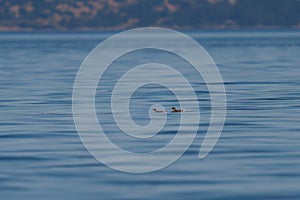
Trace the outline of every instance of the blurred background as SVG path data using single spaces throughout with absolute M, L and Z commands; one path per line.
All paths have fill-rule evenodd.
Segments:
M 64 31 L 74 30 L 78 31 L 89 30 L 120 30 L 138 27 L 149 26 L 157 26 L 178 29 L 192 30 L 199 29 L 239 29 L 243 28 L 252 29 L 275 29 L 300 28 L 300 0 L 290 0 L 286 1 L 278 0 L 192 0 L 157 0 L 153 1 L 145 0 L 61 0 L 0 0 L 0 31 L 51 31 L 55 30 Z

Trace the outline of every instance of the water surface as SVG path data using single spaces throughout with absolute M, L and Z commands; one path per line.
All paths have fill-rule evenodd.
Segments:
M 118 172 L 109 168 L 95 160 L 84 147 L 76 132 L 72 116 L 72 89 L 76 74 L 82 61 L 97 44 L 108 37 L 112 33 L 0 33 L 0 42 L 0 191 L 3 199 L 159 199 L 163 198 L 182 199 L 300 199 L 300 165 L 300 124 L 299 116 L 300 110 L 299 96 L 300 74 L 300 32 L 285 31 L 271 32 L 227 32 L 189 32 L 191 36 L 205 47 L 217 64 L 224 80 L 227 93 L 228 107 L 226 123 L 222 135 L 213 151 L 203 160 L 198 159 L 198 151 L 209 122 L 210 112 L 210 104 L 208 92 L 202 81 L 195 82 L 201 110 L 201 124 L 195 141 L 186 153 L 172 165 L 157 172 L 136 175 Z M 171 92 L 165 88 L 154 85 L 149 85 L 135 92 L 132 102 L 133 119 L 142 125 L 149 121 L 147 109 L 142 106 L 160 102 L 168 108 L 178 103 Z M 151 143 L 136 143 L 133 139 L 119 145 L 140 152 L 146 152 L 160 147 L 176 133 L 177 118 L 173 116 L 159 139 Z M 175 58 L 164 60 L 165 55 L 149 51 L 137 52 L 138 60 L 120 58 L 119 62 L 127 66 L 134 65 L 151 60 L 163 61 L 170 65 L 184 65 Z M 110 129 L 112 122 L 110 114 L 101 110 L 108 101 L 101 97 L 101 87 L 97 95 L 97 111 L 105 127 L 111 131 L 111 139 L 117 142 L 122 135 L 114 128 Z M 112 81 L 106 81 L 107 85 L 112 84 L 118 73 L 111 70 Z

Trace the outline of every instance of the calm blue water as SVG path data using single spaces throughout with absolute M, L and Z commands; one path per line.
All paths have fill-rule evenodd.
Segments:
M 197 159 L 199 148 L 208 125 L 210 115 L 209 98 L 206 87 L 200 82 L 197 92 L 200 98 L 201 116 L 200 130 L 194 142 L 187 152 L 180 159 L 170 166 L 159 171 L 146 174 L 128 174 L 115 171 L 100 163 L 90 155 L 81 142 L 75 129 L 72 114 L 72 89 L 76 74 L 82 61 L 95 46 L 112 34 L 104 33 L 13 33 L 0 33 L 0 198 L 8 199 L 164 199 L 300 199 L 300 193 L 300 100 L 300 36 L 299 32 L 192 32 L 188 34 L 203 45 L 216 62 L 223 77 L 227 93 L 228 108 L 226 122 L 222 135 L 213 151 L 203 160 Z M 147 109 L 142 109 L 144 105 L 160 102 L 168 108 L 177 103 L 174 95 L 165 88 L 149 85 L 134 93 L 131 107 L 137 124 L 145 125 L 149 121 Z M 171 127 L 179 121 L 174 116 L 161 138 L 154 143 L 135 143 L 134 139 L 123 143 L 124 147 L 139 152 L 147 152 L 160 147 L 176 133 Z M 128 66 L 135 65 L 153 59 L 171 65 L 179 64 L 177 59 L 164 60 L 164 55 L 149 51 L 137 53 L 138 59 L 134 60 L 123 58 L 118 62 Z M 111 138 L 115 143 L 122 136 L 110 127 L 112 120 L 110 113 L 101 112 L 101 107 L 106 102 L 99 93 L 96 101 L 102 123 L 112 134 Z M 113 79 L 118 76 L 117 71 L 111 71 L 112 82 L 105 80 L 108 85 L 114 83 Z M 120 163 L 126 165 L 126 159 Z

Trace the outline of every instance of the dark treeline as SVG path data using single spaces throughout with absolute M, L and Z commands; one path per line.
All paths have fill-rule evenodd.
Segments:
M 145 26 L 159 26 L 180 29 L 214 29 L 237 28 L 300 28 L 300 0 L 0 0 L 0 30 L 120 30 L 130 28 Z

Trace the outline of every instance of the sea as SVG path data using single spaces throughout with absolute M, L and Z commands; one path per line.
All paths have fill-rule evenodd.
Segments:
M 102 155 L 109 157 L 113 156 L 116 161 L 114 167 L 97 159 L 84 143 L 76 127 L 72 100 L 75 81 L 79 70 L 89 54 L 97 45 L 118 32 L 48 32 L 0 33 L 0 195 L 2 200 L 33 199 L 83 199 L 88 200 L 109 199 L 175 199 L 206 199 L 210 200 L 221 199 L 300 199 L 300 32 L 296 30 L 278 30 L 266 31 L 260 30 L 226 31 L 191 31 L 183 32 L 201 45 L 214 61 L 222 78 L 226 94 L 226 117 L 222 132 L 215 146 L 205 158 L 199 159 L 198 153 L 209 127 L 212 114 L 211 97 L 210 92 L 202 78 L 193 76 L 188 63 L 175 55 L 153 49 L 142 49 L 131 54 L 120 56 L 105 73 L 106 77 L 99 81 L 94 95 L 95 111 L 97 118 L 106 136 L 112 143 L 128 152 L 139 154 L 146 154 L 162 148 L 176 136 L 180 123 L 184 123 L 184 134 L 188 136 L 196 124 L 180 121 L 181 115 L 189 116 L 192 120 L 199 111 L 201 116 L 194 139 L 180 157 L 170 164 L 159 169 L 143 173 L 129 173 L 118 169 L 138 169 L 144 163 L 134 162 L 128 158 L 100 148 Z M 199 109 L 191 106 L 182 107 L 174 92 L 165 85 L 150 83 L 135 89 L 128 101 L 131 120 L 140 127 L 145 127 L 151 122 L 152 118 L 166 120 L 156 135 L 143 138 L 127 136 L 118 125 L 111 109 L 111 102 L 114 86 L 124 73 L 132 67 L 147 63 L 161 63 L 170 67 L 175 66 L 182 74 L 187 73 L 186 80 L 190 81 L 196 94 Z M 139 74 L 146 79 L 150 75 L 169 81 L 174 78 L 154 69 Z M 184 109 L 186 113 L 171 113 L 171 107 Z M 168 113 L 152 113 L 155 106 Z M 128 42 L 135 44 L 139 37 L 131 37 Z M 163 160 L 168 154 L 156 156 L 157 161 Z M 117 97 L 128 94 L 126 89 Z M 111 51 L 105 51 L 104 55 L 110 56 Z M 127 127 L 124 115 L 121 120 Z M 178 148 L 186 143 L 178 144 Z M 177 82 L 177 88 L 182 86 Z

